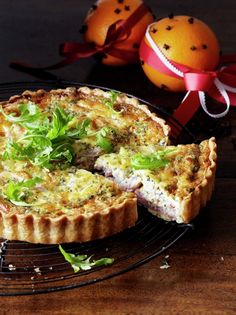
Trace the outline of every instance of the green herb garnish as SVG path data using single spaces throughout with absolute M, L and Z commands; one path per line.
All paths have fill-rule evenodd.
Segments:
M 35 104 L 29 103 L 28 105 L 24 104 L 19 107 L 20 113 L 17 117 L 13 114 L 8 115 L 1 110 L 6 119 L 11 122 L 18 124 L 25 128 L 25 133 L 22 137 L 15 141 L 9 140 L 2 155 L 3 160 L 11 159 L 16 160 L 28 160 L 34 165 L 51 169 L 57 165 L 61 167 L 71 164 L 75 155 L 73 144 L 75 140 L 93 136 L 96 136 L 96 145 L 98 146 L 108 153 L 112 151 L 113 147 L 111 142 L 112 138 L 113 129 L 108 127 L 104 127 L 95 132 L 89 133 L 88 130 L 90 123 L 90 119 L 85 119 L 74 127 L 74 116 L 65 112 L 62 108 L 56 106 L 51 119 L 41 112 Z M 115 92 L 111 94 L 110 106 L 112 107 L 118 94 Z
M 87 136 L 88 136 L 88 128 L 90 124 L 90 120 L 88 119 L 84 119 L 81 123 L 77 125 L 77 127 L 73 129 L 69 129 L 67 132 L 67 136 L 73 139 L 81 139 Z
M 147 155 L 144 155 L 140 153 L 134 155 L 131 159 L 131 166 L 136 170 L 146 169 L 153 170 L 161 168 L 166 166 L 169 162 L 169 160 L 165 157 L 170 153 L 172 152 L 176 149 L 168 149 L 164 150 L 161 150 L 155 153 Z
M 21 116 L 16 116 L 15 114 L 11 114 L 7 115 L 4 111 L 2 107 L 0 107 L 0 111 L 9 122 L 16 123 L 26 128 L 29 128 L 33 126 L 35 127 L 37 125 L 36 122 L 41 123 L 42 119 L 43 121 L 43 116 L 38 107 L 33 103 L 29 102 L 30 103 L 19 105 L 20 115 Z
M 68 124 L 73 118 L 73 116 L 72 115 L 68 115 L 64 110 L 59 107 L 57 107 L 53 113 L 53 117 L 48 129 L 49 129 L 46 136 L 50 139 L 52 140 L 62 136 L 65 136 L 68 128 Z
M 109 96 L 110 98 L 104 101 L 104 103 L 108 108 L 112 110 L 113 113 L 118 114 L 122 112 L 122 109 L 121 111 L 117 111 L 114 109 L 114 105 L 119 95 L 119 93 L 113 90 L 112 90 L 110 91 L 109 92 Z
M 112 152 L 113 148 L 112 144 L 109 139 L 109 135 L 110 135 L 112 131 L 111 129 L 107 127 L 102 127 L 96 134 L 96 144 L 101 148 L 108 153 Z
M 34 204 L 29 204 L 24 201 L 27 196 L 29 192 L 29 188 L 33 187 L 37 184 L 42 182 L 42 178 L 36 177 L 31 179 L 23 181 L 17 182 L 9 181 L 7 186 L 5 190 L 3 190 L 3 195 L 10 201 L 14 204 L 18 206 L 31 206 Z
M 87 129 L 90 123 L 90 120 L 86 119 L 79 124 L 74 128 L 70 127 L 69 123 L 74 119 L 73 115 L 68 115 L 62 108 L 57 107 L 53 113 L 51 122 L 48 117 L 42 113 L 36 105 L 29 103 L 31 104 L 19 106 L 20 116 L 16 117 L 12 114 L 10 115 L 4 114 L 7 120 L 20 125 L 26 129 L 25 135 L 16 141 L 11 140 L 7 143 L 6 148 L 2 155 L 3 160 L 11 159 L 16 160 L 29 160 L 34 165 L 36 165 L 50 169 L 54 166 L 56 162 L 63 166 L 71 163 L 75 154 L 72 145 L 76 139 L 81 139 L 87 135 Z
M 93 267 L 96 266 L 100 266 L 112 264 L 114 261 L 114 259 L 112 258 L 102 258 L 98 260 L 92 260 L 91 262 L 91 256 L 89 257 L 86 255 L 77 255 L 66 252 L 61 246 L 60 244 L 59 247 L 60 251 L 64 257 L 66 261 L 70 263 L 75 273 L 79 272 L 81 270 L 89 270 Z

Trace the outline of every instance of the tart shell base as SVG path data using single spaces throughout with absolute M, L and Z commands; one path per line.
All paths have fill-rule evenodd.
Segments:
M 32 243 L 55 244 L 73 242 L 85 242 L 103 238 L 120 232 L 135 225 L 135 223 L 138 217 L 137 210 L 137 203 L 135 198 L 126 200 L 121 204 L 115 207 L 111 207 L 106 211 L 94 213 L 90 216 L 78 215 L 80 216 L 74 217 L 62 216 L 58 218 L 40 217 L 29 214 L 25 215 L 15 214 L 8 215 L 0 211 L 0 235 L 4 238 L 10 240 L 26 241 Z

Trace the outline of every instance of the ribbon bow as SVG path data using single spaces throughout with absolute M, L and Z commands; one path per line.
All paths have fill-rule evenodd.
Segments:
M 147 28 L 145 36 L 149 45 L 147 45 L 145 41 L 142 41 L 140 49 L 140 57 L 150 66 L 160 72 L 176 78 L 181 78 L 184 80 L 187 93 L 179 107 L 174 112 L 173 117 L 179 121 L 183 125 L 187 124 L 199 107 L 201 105 L 204 111 L 210 116 L 214 118 L 219 118 L 225 116 L 228 112 L 231 105 L 236 106 L 236 65 L 226 66 L 220 66 L 218 70 L 214 71 L 202 71 L 191 68 L 185 65 L 180 64 L 166 58 L 154 41 L 151 36 L 149 30 L 152 24 Z M 206 93 L 214 99 L 226 105 L 225 111 L 217 114 L 210 113 L 206 105 L 205 94 Z M 229 55 L 221 58 L 220 63 L 236 62 L 236 55 Z
M 60 45 L 59 54 L 65 58 L 61 61 L 52 65 L 44 67 L 33 67 L 24 63 L 18 62 L 12 62 L 9 66 L 15 69 L 26 72 L 38 77 L 42 78 L 52 78 L 51 74 L 45 72 L 45 70 L 52 70 L 60 68 L 75 62 L 76 61 L 81 58 L 86 58 L 94 55 L 98 53 L 106 53 L 114 57 L 127 60 L 129 62 L 136 60 L 138 60 L 139 56 L 138 51 L 130 51 L 123 49 L 117 48 L 116 44 L 123 42 L 128 38 L 133 28 L 139 21 L 148 11 L 148 9 L 143 3 L 125 20 L 119 20 L 109 26 L 103 46 L 96 45 L 95 43 L 73 43 L 67 42 Z

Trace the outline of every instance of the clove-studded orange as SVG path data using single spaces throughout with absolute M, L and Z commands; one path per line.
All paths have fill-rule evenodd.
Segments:
M 143 1 L 139 0 L 99 0 L 90 9 L 84 22 L 82 29 L 85 42 L 94 44 L 100 47 L 104 46 L 109 27 L 117 22 L 126 20 L 140 5 L 144 5 Z M 145 33 L 146 27 L 154 21 L 153 15 L 147 7 L 146 10 L 142 17 L 134 25 L 124 38 L 126 40 L 119 39 L 119 41 L 113 43 L 113 48 L 124 51 L 123 55 L 118 57 L 105 52 L 99 54 L 104 64 L 111 65 L 123 65 L 132 62 L 137 62 L 139 59 L 138 51 L 140 43 Z M 125 56 L 131 52 L 131 59 Z
M 200 20 L 196 18 L 188 16 L 176 16 L 170 15 L 169 17 L 161 19 L 150 26 L 149 31 L 150 34 L 155 43 L 167 59 L 192 68 L 198 70 L 206 70 L 210 71 L 215 70 L 219 62 L 220 52 L 219 44 L 216 36 L 210 27 Z M 140 60 L 144 71 L 148 78 L 158 87 L 171 91 L 185 91 L 184 79 L 180 78 L 175 78 L 166 74 L 164 74 L 148 65 L 144 60 Z M 145 43 L 149 45 L 146 36 L 144 38 Z

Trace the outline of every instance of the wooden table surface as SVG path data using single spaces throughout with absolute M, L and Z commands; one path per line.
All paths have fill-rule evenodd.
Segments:
M 117 277 L 93 285 L 71 290 L 39 295 L 7 297 L 0 297 L 0 314 L 107 314 L 138 315 L 171 314 L 236 314 L 236 168 L 236 111 L 232 109 L 226 117 L 216 121 L 210 118 L 200 109 L 188 127 L 199 137 L 206 138 L 213 134 L 217 137 L 219 157 L 215 190 L 212 199 L 196 221 L 194 231 L 188 233 L 166 252 L 143 266 Z M 0 83 L 18 81 L 34 81 L 32 76 L 8 68 L 9 62 L 16 59 L 39 65 L 46 65 L 58 60 L 58 45 L 63 41 L 81 41 L 79 30 L 87 10 L 93 1 L 58 0 L 54 1 L 0 0 Z M 176 108 L 183 95 L 167 93 L 156 88 L 145 77 L 139 65 L 114 68 L 99 65 L 92 59 L 86 59 L 51 73 L 63 79 L 105 86 L 130 93 L 171 110 Z M 218 35 L 223 53 L 236 53 L 236 4 L 234 0 L 215 1 L 147 0 L 147 4 L 151 6 L 158 19 L 171 13 L 195 16 L 209 23 Z M 170 269 L 159 269 L 165 255 L 169 255 Z

